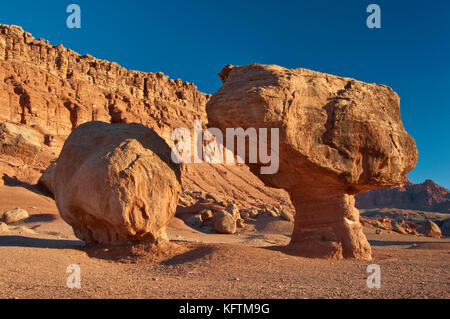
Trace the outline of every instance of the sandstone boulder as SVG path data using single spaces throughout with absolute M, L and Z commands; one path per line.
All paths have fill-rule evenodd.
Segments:
M 428 220 L 429 221 L 426 221 L 424 229 L 425 233 L 426 236 L 430 237 L 434 237 L 438 238 L 442 237 L 442 233 L 441 230 L 437 224 L 432 221 Z
M 259 140 L 266 140 L 274 155 L 279 158 L 278 169 L 273 174 L 264 174 L 263 166 L 268 166 L 261 158 L 261 149 L 256 163 L 250 163 L 247 146 L 245 162 L 249 164 L 250 168 L 267 186 L 287 189 L 296 210 L 295 223 L 290 248 L 303 256 L 371 259 L 371 249 L 359 221 L 359 213 L 354 206 L 355 202 L 354 195 L 372 189 L 397 185 L 404 181 L 406 174 L 416 165 L 417 153 L 414 140 L 404 129 L 400 116 L 400 99 L 392 89 L 384 85 L 370 84 L 355 80 L 302 69 L 287 69 L 279 66 L 254 64 L 246 66 L 226 66 L 220 74 L 224 85 L 212 97 L 206 108 L 210 127 L 216 127 L 225 132 L 225 128 L 268 129 L 267 138 L 259 133 Z M 279 129 L 279 140 L 273 138 L 271 129 Z M 274 146 L 278 141 L 279 147 L 278 152 Z
M 217 212 L 216 212 L 214 216 L 215 220 L 214 225 L 214 230 L 219 233 L 224 234 L 234 234 L 236 231 L 236 220 L 229 212 L 222 210 Z
M 1 153 L 21 158 L 27 162 L 35 156 L 39 151 L 41 149 L 40 136 L 37 132 L 29 128 L 9 123 L 0 123 L 0 153 Z
M 179 166 L 171 162 L 170 147 L 153 130 L 138 124 L 109 124 L 101 122 L 88 122 L 75 129 L 66 141 L 55 166 L 53 187 L 56 204 L 63 219 L 72 226 L 76 236 L 88 243 L 113 244 L 146 241 L 156 241 L 164 236 L 166 226 L 175 214 L 176 207 L 181 191 Z
M 23 209 L 19 208 L 14 208 L 14 209 L 4 212 L 3 216 L 3 220 L 6 224 L 10 224 L 18 222 L 25 219 L 29 217 L 29 215 L 27 211 Z
M 54 180 L 55 168 L 56 164 L 52 162 L 42 174 L 38 181 L 38 185 L 53 194 L 54 192 Z
M 9 228 L 7 224 L 3 222 L 0 222 L 0 233 L 3 232 L 8 232 L 9 230 Z

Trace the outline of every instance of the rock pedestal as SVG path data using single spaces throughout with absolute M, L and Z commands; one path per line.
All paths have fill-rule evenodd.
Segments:
M 252 64 L 247 66 L 226 66 L 219 75 L 224 85 L 213 95 L 206 108 L 210 127 L 220 128 L 224 132 L 228 128 L 279 130 L 279 138 L 265 137 L 270 148 L 269 152 L 279 159 L 278 171 L 266 175 L 261 168 L 268 165 L 261 157 L 261 134 L 259 138 L 257 162 L 250 163 L 249 145 L 246 146 L 245 159 L 251 169 L 266 185 L 287 190 L 296 209 L 295 226 L 289 248 L 301 255 L 314 257 L 371 259 L 371 251 L 359 221 L 359 214 L 355 207 L 354 195 L 373 189 L 397 185 L 404 181 L 408 172 L 414 167 L 417 160 L 417 152 L 414 140 L 404 129 L 400 116 L 400 99 L 391 88 L 384 85 L 372 84 L 304 69 L 288 69 L 273 65 Z

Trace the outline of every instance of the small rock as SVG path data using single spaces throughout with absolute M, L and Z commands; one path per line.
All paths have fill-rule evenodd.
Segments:
M 226 234 L 234 234 L 236 231 L 236 221 L 234 217 L 229 213 L 223 210 L 216 212 L 215 217 L 214 230 L 219 233 Z
M 213 216 L 213 214 L 211 210 L 205 209 L 201 211 L 200 212 L 200 213 L 202 221 L 205 221 L 211 219 Z
M 253 208 L 249 210 L 251 211 L 249 212 L 251 217 L 254 218 L 258 217 L 259 213 L 259 211 L 257 209 Z
M 187 224 L 193 227 L 201 227 L 203 224 L 202 216 L 199 214 L 195 214 L 197 215 L 190 216 L 187 220 Z
M 379 235 L 380 235 L 384 232 L 380 229 L 376 229 L 375 233 Z
M 6 223 L 0 222 L 0 232 L 8 232 L 9 230 L 9 229 Z
M 401 234 L 407 234 L 407 233 L 402 226 L 398 223 L 394 222 L 393 224 L 392 222 L 393 231 L 394 231 Z
M 15 208 L 4 213 L 3 216 L 3 221 L 7 224 L 9 224 L 17 222 L 25 219 L 29 217 L 29 215 L 27 211 L 20 208 Z
M 225 209 L 226 211 L 232 215 L 235 220 L 241 218 L 238 207 L 233 203 L 228 203 L 228 204 Z
M 265 208 L 265 213 L 269 216 L 274 217 L 278 217 L 279 215 L 276 211 L 268 207 Z
M 239 219 L 236 220 L 236 226 L 240 228 L 243 228 L 245 224 L 245 223 L 244 219 L 239 218 Z
M 429 237 L 441 238 L 442 237 L 442 233 L 441 230 L 437 224 L 429 220 L 425 222 L 425 235 Z
M 288 210 L 284 209 L 282 209 L 280 213 L 280 217 L 281 217 L 286 220 L 290 222 L 293 222 L 294 221 L 294 217 L 293 214 L 291 214 Z
M 243 210 L 240 210 L 240 217 L 245 220 L 245 219 L 249 219 L 251 217 L 249 211 L 245 209 L 241 209 Z
M 206 199 L 211 199 L 215 201 L 216 203 L 220 204 L 222 201 L 219 197 L 212 193 L 207 193 L 206 195 Z

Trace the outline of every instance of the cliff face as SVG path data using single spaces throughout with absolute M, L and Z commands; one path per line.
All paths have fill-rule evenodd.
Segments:
M 196 86 L 191 83 L 171 79 L 162 73 L 149 73 L 127 70 L 116 63 L 97 59 L 89 55 L 81 55 L 60 45 L 54 46 L 42 39 L 35 40 L 31 34 L 23 31 L 21 27 L 0 25 L 0 122 L 9 122 L 32 128 L 42 134 L 42 150 L 25 171 L 17 172 L 16 168 L 23 164 L 12 158 L 6 158 L 8 165 L 0 161 L 1 169 L 11 175 L 27 176 L 27 182 L 36 182 L 35 173 L 29 171 L 33 169 L 39 173 L 47 166 L 50 160 L 57 157 L 65 140 L 72 130 L 85 122 L 96 120 L 113 123 L 139 123 L 154 129 L 169 145 L 173 145 L 171 134 L 173 128 L 184 127 L 192 131 L 194 118 L 207 123 L 205 106 L 210 96 L 197 90 Z M 264 204 L 290 206 L 289 198 L 285 192 L 266 187 L 251 173 L 246 165 L 223 165 L 202 163 L 186 165 L 183 174 L 183 188 L 191 193 L 198 191 L 210 192 L 218 195 L 224 200 L 234 200 L 242 206 L 256 206 Z M 188 197 L 186 205 L 192 204 L 195 200 Z
M 356 206 L 361 209 L 380 208 L 386 207 L 404 209 L 413 209 L 417 210 L 441 212 L 446 213 L 450 213 L 450 191 L 445 188 L 438 185 L 431 180 L 427 180 L 421 184 L 413 184 L 409 181 L 398 187 L 375 190 L 366 193 L 360 194 L 356 196 Z
M 147 73 L 127 70 L 115 63 L 96 59 L 88 55 L 82 56 L 62 46 L 53 46 L 41 39 L 37 40 L 17 26 L 0 25 L 0 121 L 26 124 L 43 132 L 57 136 L 67 136 L 72 129 L 85 122 L 95 120 L 115 123 L 122 122 L 137 122 L 153 128 L 162 135 L 167 135 L 172 127 L 191 125 L 194 118 L 205 119 L 204 107 L 210 95 L 199 92 L 194 84 L 178 80 L 173 80 L 161 73 Z

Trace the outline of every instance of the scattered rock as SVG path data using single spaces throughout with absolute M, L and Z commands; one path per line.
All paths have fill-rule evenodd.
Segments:
M 380 229 L 376 229 L 375 232 L 376 234 L 380 235 L 384 232 Z
M 225 209 L 226 211 L 232 215 L 235 220 L 236 220 L 242 217 L 241 216 L 238 207 L 233 203 L 228 203 L 228 204 Z
M 274 217 L 278 217 L 279 215 L 276 210 L 272 209 L 274 208 L 266 207 L 265 209 L 265 213 L 269 216 Z
M 212 193 L 207 193 L 205 197 L 207 198 L 205 199 L 211 199 L 217 203 L 218 204 L 222 203 L 222 200 L 216 195 Z
M 2 222 L 0 222 L 0 232 L 8 232 L 9 230 L 9 228 L 7 224 Z
M 3 221 L 7 224 L 11 224 L 25 219 L 29 217 L 29 215 L 27 211 L 23 209 L 19 208 L 14 208 L 14 209 L 4 212 L 3 217 Z
M 428 220 L 425 224 L 425 235 L 429 237 L 441 238 L 442 237 L 442 233 L 441 230 L 437 224 L 432 221 Z
M 239 219 L 236 220 L 236 226 L 239 228 L 243 228 L 245 224 L 245 223 L 244 219 L 239 218 Z
M 398 233 L 403 234 L 408 234 L 405 230 L 399 223 L 395 222 L 393 223 L 392 224 L 392 230 Z
M 251 217 L 254 218 L 258 217 L 259 213 L 259 211 L 257 209 L 253 208 L 249 210 L 251 211 L 249 212 Z
M 236 231 L 236 219 L 229 213 L 226 211 L 222 210 L 215 213 L 215 217 L 214 230 L 219 233 L 226 234 L 234 234 Z
M 29 128 L 9 123 L 0 123 L 0 153 L 6 154 L 11 156 L 18 157 L 28 162 L 34 158 L 34 156 L 41 150 L 40 135 L 36 132 Z
M 61 216 L 74 230 L 76 236 L 87 243 L 114 244 L 145 241 L 154 242 L 160 239 L 164 239 L 165 227 L 174 216 L 181 190 L 180 179 L 180 168 L 171 161 L 171 148 L 151 129 L 139 124 L 109 124 L 101 122 L 89 122 L 81 125 L 73 131 L 66 141 L 56 164 L 54 176 L 54 197 Z
M 280 217 L 281 217 L 286 220 L 290 222 L 293 222 L 294 221 L 294 217 L 292 213 L 285 209 L 282 209 L 280 213 Z
M 210 219 L 214 216 L 213 215 L 212 211 L 208 209 L 205 209 L 200 212 L 200 213 L 202 221 L 205 221 Z
M 203 224 L 202 215 L 198 214 L 191 216 L 187 219 L 187 224 L 193 227 L 197 227 L 198 228 L 202 226 Z
M 250 212 L 246 209 L 241 209 L 240 212 L 240 217 L 245 220 L 245 219 L 249 219 L 251 216 L 250 217 Z

